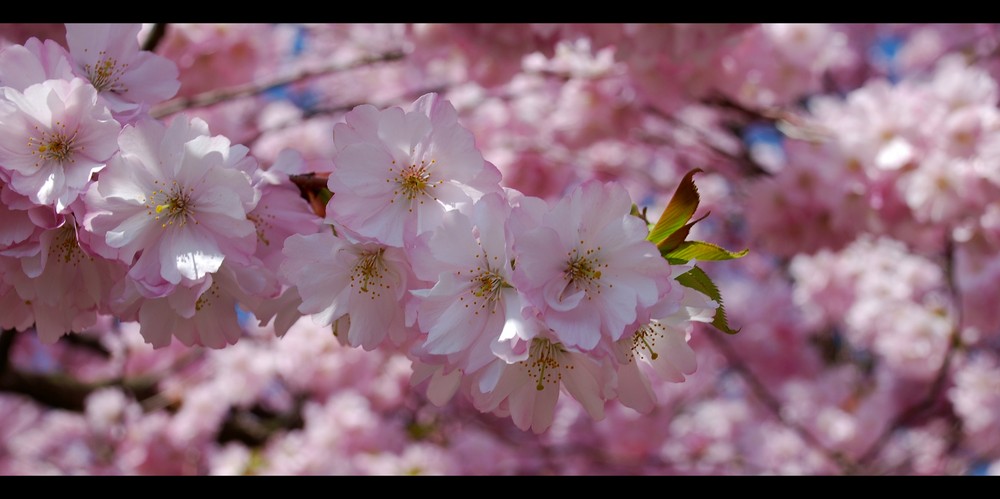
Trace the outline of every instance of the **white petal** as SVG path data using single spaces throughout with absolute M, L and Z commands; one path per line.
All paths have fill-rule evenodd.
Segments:
M 187 227 L 169 229 L 161 244 L 165 245 L 161 249 L 161 272 L 164 278 L 173 283 L 179 282 L 179 277 L 191 280 L 197 280 L 217 271 L 221 265 L 225 256 L 219 248 L 214 238 L 199 230 Z

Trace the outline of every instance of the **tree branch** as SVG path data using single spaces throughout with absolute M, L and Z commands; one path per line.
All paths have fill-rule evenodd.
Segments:
M 644 109 L 651 114 L 664 120 L 676 127 L 680 127 L 693 132 L 702 140 L 698 142 L 712 152 L 744 168 L 753 176 L 770 175 L 770 173 L 760 165 L 749 155 L 749 152 L 745 147 L 740 155 L 727 151 L 712 143 L 711 137 L 704 131 L 672 115 L 663 112 L 655 107 L 648 106 Z M 646 133 L 641 139 L 646 140 L 653 139 L 656 137 Z
M 95 391 L 104 388 L 118 386 L 132 393 L 138 397 L 153 396 L 156 392 L 156 381 L 150 378 L 144 377 L 95 383 L 83 383 L 63 373 L 49 373 L 43 374 L 24 372 L 12 369 L 0 375 L 0 391 L 16 393 L 29 397 L 35 401 L 53 408 L 79 412 L 84 411 L 86 398 Z
M 341 63 L 332 63 L 318 68 L 302 70 L 291 74 L 277 77 L 272 79 L 208 91 L 191 97 L 180 97 L 157 105 L 150 111 L 150 115 L 155 118 L 162 118 L 189 109 L 211 106 L 226 101 L 260 94 L 279 87 L 324 75 L 375 64 L 395 61 L 403 59 L 407 53 L 401 50 L 397 50 L 362 58 L 345 64 Z
M 704 104 L 734 112 L 741 116 L 744 121 L 763 121 L 771 123 L 789 138 L 806 141 L 817 142 L 829 139 L 832 135 L 831 131 L 814 123 L 809 123 L 801 116 L 789 111 L 784 108 L 752 109 L 734 101 L 721 93 L 717 93 L 703 102 Z
M 143 50 L 153 52 L 165 36 L 167 31 L 167 23 L 155 23 L 147 38 L 141 48 Z
M 736 371 L 749 385 L 756 398 L 762 402 L 780 422 L 792 430 L 809 445 L 822 453 L 839 467 L 846 474 L 857 473 L 858 465 L 841 453 L 827 448 L 807 429 L 784 416 L 781 409 L 781 403 L 755 375 L 726 340 L 720 337 L 720 333 L 710 330 L 705 334 L 716 348 L 722 353 L 730 367 Z
M 380 103 L 373 103 L 366 101 L 359 101 L 334 105 L 325 107 L 318 107 L 310 109 L 299 116 L 283 121 L 266 129 L 260 130 L 243 141 L 244 144 L 251 144 L 255 142 L 265 133 L 274 132 L 290 127 L 316 117 L 334 115 L 347 112 L 363 104 L 371 104 L 378 108 L 383 109 L 392 105 L 396 105 L 402 101 L 411 101 L 427 93 L 444 93 L 448 86 L 442 85 L 431 87 L 408 92 L 394 99 Z
M 953 356 L 956 349 L 961 343 L 960 336 L 962 325 L 962 307 L 961 294 L 955 281 L 954 242 L 949 239 L 946 251 L 944 264 L 948 285 L 955 305 L 954 309 L 957 316 L 955 325 L 950 334 L 946 351 L 941 364 L 925 396 L 920 400 L 898 414 L 875 441 L 859 458 L 858 462 L 864 464 L 875 458 L 897 429 L 909 425 L 936 406 L 943 391 Z
M 12 329 L 4 329 L 0 334 L 0 380 L 3 377 L 9 364 L 9 358 L 16 331 Z

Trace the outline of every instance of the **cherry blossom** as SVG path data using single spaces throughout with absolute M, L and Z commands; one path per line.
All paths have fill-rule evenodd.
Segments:
M 514 283 L 524 294 L 528 303 L 535 308 L 560 341 L 568 346 L 591 350 L 602 340 L 615 341 L 623 337 L 627 324 L 649 320 L 649 310 L 670 288 L 670 267 L 645 238 L 647 231 L 642 221 L 628 214 L 631 204 L 628 193 L 618 185 L 589 182 L 576 189 L 544 215 L 540 226 L 515 235 L 514 247 L 517 263 L 513 277 Z
M 138 35 L 141 25 L 137 24 L 66 24 L 66 40 L 76 74 L 90 81 L 116 118 L 121 122 L 130 123 L 153 105 L 175 95 L 179 87 L 177 67 L 169 60 L 159 55 L 140 49 Z
M 371 351 L 388 337 L 399 344 L 408 334 L 402 303 L 411 287 L 417 283 L 403 250 L 375 242 L 351 242 L 326 231 L 315 234 L 294 234 L 285 241 L 284 252 L 287 258 L 280 269 L 286 279 L 294 284 L 303 300 L 298 311 L 312 315 L 317 324 L 343 326 L 347 330 L 337 332 L 344 335 L 348 344 Z M 318 273 L 314 271 L 315 266 L 328 269 L 328 273 Z
M 499 171 L 482 158 L 470 133 L 460 126 L 453 106 L 434 93 L 417 99 L 410 113 L 396 107 L 380 111 L 372 106 L 359 106 L 345 116 L 346 123 L 335 126 L 334 139 L 337 149 L 334 172 L 330 175 L 329 186 L 333 194 L 328 207 L 328 222 L 335 223 L 360 236 L 373 238 L 389 246 L 401 247 L 412 238 L 438 226 L 445 210 L 474 202 L 486 192 L 499 192 Z
M 120 128 L 106 107 L 99 103 L 95 89 L 81 79 L 75 78 L 71 80 L 50 80 L 29 86 L 22 93 L 12 88 L 4 88 L 0 106 L 0 175 L 8 180 L 10 189 L 27 197 L 37 204 L 52 205 L 57 212 L 63 212 L 89 184 L 93 174 L 104 168 L 111 155 L 117 151 L 117 138 Z
M 149 119 L 124 128 L 119 138 L 121 152 L 112 158 L 107 169 L 88 191 L 86 198 L 88 213 L 84 220 L 86 229 L 104 237 L 112 252 L 103 256 L 119 259 L 131 266 L 129 274 L 144 295 L 152 298 L 165 296 L 178 285 L 185 286 L 203 282 L 206 276 L 217 271 L 226 258 L 246 263 L 256 247 L 256 229 L 245 214 L 254 208 L 260 195 L 252 187 L 248 174 L 236 167 L 246 158 L 246 148 L 232 145 L 224 136 L 210 136 L 206 122 L 196 120 L 176 120 L 168 127 Z

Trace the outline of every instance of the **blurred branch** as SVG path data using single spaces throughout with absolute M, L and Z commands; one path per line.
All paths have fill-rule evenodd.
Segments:
M 61 340 L 75 347 L 78 347 L 106 359 L 111 358 L 111 352 L 95 337 L 71 333 L 62 337 Z
M 147 377 L 92 383 L 81 382 L 64 373 L 54 373 L 38 374 L 11 369 L 0 375 L 0 391 L 16 393 L 27 396 L 35 401 L 53 408 L 79 412 L 84 410 L 86 398 L 93 392 L 103 388 L 118 386 L 139 396 L 155 394 L 156 381 Z
M 413 90 L 405 93 L 391 100 L 380 103 L 372 103 L 368 101 L 361 101 L 349 103 L 339 104 L 327 107 L 316 107 L 305 112 L 303 119 L 308 119 L 315 116 L 332 115 L 349 111 L 362 104 L 371 104 L 380 109 L 405 102 L 407 104 L 419 97 L 429 93 L 442 93 L 448 89 L 447 85 L 442 84 Z
M 9 358 L 14 338 L 16 331 L 12 329 L 4 329 L 0 334 L 0 378 L 1 380 L 6 372 L 9 363 Z
M 347 112 L 363 104 L 370 104 L 381 109 L 407 101 L 412 101 L 419 97 L 428 93 L 442 93 L 447 90 L 447 85 L 438 85 L 433 87 L 420 89 L 408 92 L 394 99 L 380 103 L 373 103 L 366 101 L 358 101 L 333 105 L 324 107 L 317 106 L 303 112 L 302 116 L 297 116 L 293 118 L 279 123 L 264 130 L 260 130 L 255 134 L 244 141 L 245 145 L 255 143 L 264 133 L 279 131 L 316 117 L 329 116 Z
M 922 416 L 936 407 L 943 392 L 948 376 L 950 365 L 956 349 L 960 344 L 960 333 L 962 326 L 962 307 L 961 294 L 955 281 L 954 257 L 955 251 L 954 242 L 949 238 L 944 264 L 947 281 L 955 306 L 956 320 L 955 325 L 950 334 L 945 354 L 941 364 L 925 396 L 920 400 L 898 414 L 890 423 L 882 433 L 862 455 L 857 461 L 862 464 L 867 463 L 875 458 L 897 429 L 918 422 Z
M 315 77 L 375 64 L 395 61 L 403 59 L 407 53 L 397 50 L 362 58 L 348 63 L 333 63 L 316 68 L 301 70 L 291 74 L 256 82 L 208 91 L 191 97 L 180 97 L 157 105 L 150 111 L 150 115 L 155 118 L 162 118 L 189 109 L 204 107 L 239 98 L 262 94 L 270 90 L 286 85 L 303 81 Z
M 167 29 L 167 23 L 155 23 L 147 38 L 141 48 L 143 50 L 153 52 L 165 36 Z
M 781 403 L 750 369 L 731 346 L 726 338 L 721 337 L 721 333 L 709 330 L 705 334 L 717 349 L 722 353 L 730 367 L 736 371 L 749 385 L 753 393 L 763 404 L 782 424 L 791 429 L 810 446 L 819 451 L 838 466 L 846 474 L 851 474 L 859 471 L 858 464 L 852 461 L 841 453 L 827 448 L 808 430 L 796 422 L 788 419 L 781 410 Z
M 763 109 L 753 109 L 734 101 L 721 93 L 718 93 L 702 102 L 705 104 L 736 113 L 746 122 L 762 121 L 771 123 L 786 136 L 793 139 L 814 142 L 827 140 L 832 137 L 832 132 L 825 128 L 814 123 L 810 123 L 801 116 L 794 113 L 785 108 L 778 107 Z
M 699 143 L 714 153 L 731 161 L 747 170 L 753 175 L 769 175 L 769 173 L 750 156 L 748 149 L 743 148 L 742 153 L 738 155 L 723 149 L 712 142 L 712 138 L 707 132 L 680 119 L 675 116 L 666 113 L 652 106 L 648 106 L 644 109 L 651 114 L 660 118 L 675 126 L 694 132 L 700 139 Z M 659 138 L 650 134 L 646 134 L 639 139 L 648 141 L 657 139 L 666 142 L 662 137 Z
M 245 409 L 232 407 L 222 424 L 217 437 L 219 443 L 238 441 L 249 447 L 257 447 L 267 442 L 275 433 L 304 428 L 305 423 L 302 412 L 304 399 L 300 396 L 290 410 L 276 413 L 258 405 Z
M 48 372 L 42 373 L 20 370 L 11 365 L 9 358 L 15 332 L 14 330 L 4 330 L 0 335 L 0 392 L 16 393 L 30 398 L 36 402 L 53 408 L 79 412 L 84 411 L 86 398 L 97 390 L 114 387 L 120 388 L 141 403 L 145 400 L 154 399 L 158 396 L 158 381 L 172 372 L 182 368 L 198 358 L 197 351 L 183 357 L 160 373 L 136 376 L 128 378 L 119 377 L 93 382 L 82 382 L 65 373 L 59 372 Z M 83 349 L 107 359 L 112 355 L 98 341 L 82 335 L 70 334 L 59 340 L 70 346 Z

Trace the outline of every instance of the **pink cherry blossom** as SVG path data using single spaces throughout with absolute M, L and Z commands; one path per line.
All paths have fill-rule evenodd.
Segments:
M 511 209 L 501 194 L 491 193 L 480 199 L 472 208 L 471 218 L 456 210 L 445 212 L 441 226 L 409 251 L 416 275 L 424 280 L 436 282 L 432 289 L 413 291 L 418 298 L 417 320 L 421 330 L 428 333 L 424 346 L 429 354 L 452 355 L 464 352 L 460 366 L 470 374 L 495 359 L 490 344 L 511 338 L 507 331 L 521 321 L 521 298 L 512 285 L 511 254 L 507 243 L 505 221 Z
M 329 188 L 334 194 L 327 207 L 327 219 L 358 235 L 375 239 L 389 246 L 402 247 L 406 241 L 438 226 L 445 211 L 463 204 L 470 204 L 485 193 L 499 191 L 500 174 L 496 167 L 483 160 L 470 133 L 458 123 L 454 107 L 436 94 L 427 94 L 417 100 L 409 113 L 395 107 L 381 111 L 370 105 L 359 106 L 346 115 L 346 123 L 335 126 L 334 139 L 337 149 L 334 172 L 329 176 Z
M 290 182 L 287 171 L 297 167 L 287 163 L 302 163 L 301 155 L 287 149 L 285 154 L 279 155 L 278 162 L 266 170 L 260 169 L 254 171 L 253 179 L 255 186 L 260 192 L 260 198 L 253 210 L 248 212 L 247 217 L 255 225 L 257 236 L 257 244 L 255 256 L 260 259 L 265 268 L 276 272 L 283 258 L 282 249 L 285 239 L 295 233 L 308 234 L 319 232 L 322 226 L 321 221 L 303 198 L 298 188 Z
M 0 308 L 6 312 L 0 318 L 0 328 L 17 330 L 21 331 L 26 330 L 34 324 L 34 313 L 30 305 L 18 294 L 16 289 L 8 281 L 16 278 L 6 276 L 11 273 L 19 272 L 17 259 L 0 256 Z
M 78 75 L 89 80 L 96 89 L 117 120 L 130 124 L 151 106 L 175 95 L 179 88 L 178 69 L 170 60 L 148 51 L 140 50 L 138 35 L 141 24 L 66 24 L 67 45 Z
M 224 136 L 210 136 L 206 123 L 200 120 L 177 119 L 168 127 L 150 119 L 125 127 L 119 139 L 121 152 L 113 157 L 100 179 L 89 190 L 86 197 L 88 212 L 83 225 L 89 230 L 103 236 L 114 253 L 103 256 L 119 259 L 130 265 L 129 275 L 140 287 L 146 297 L 162 297 L 179 285 L 185 286 L 201 282 L 210 274 L 218 270 L 225 258 L 246 264 L 256 247 L 256 230 L 245 214 L 254 208 L 259 196 L 251 184 L 249 174 L 237 168 L 248 160 L 245 147 L 232 145 Z
M 524 431 L 530 429 L 535 433 L 544 432 L 553 422 L 554 412 L 560 391 L 564 389 L 583 406 L 593 419 L 598 420 L 604 418 L 604 401 L 607 395 L 606 388 L 610 375 L 608 366 L 595 360 L 589 356 L 569 349 L 564 345 L 548 337 L 540 336 L 521 344 L 528 354 L 526 359 L 512 364 L 496 361 L 501 371 L 495 385 L 489 391 L 483 392 L 474 387 L 473 397 L 477 407 L 484 412 L 497 412 L 504 415 L 509 414 L 516 426 Z
M 4 183 L 0 182 L 0 242 L 0 254 L 11 256 L 23 256 L 36 254 L 38 250 L 38 237 L 44 229 L 53 227 L 61 222 L 60 217 L 52 212 L 51 208 L 36 205 L 27 198 L 15 193 Z
M 326 325 L 348 323 L 345 339 L 349 345 L 371 350 L 388 338 L 398 343 L 408 335 L 402 304 L 410 288 L 417 283 L 403 250 L 374 242 L 352 242 L 325 231 L 314 234 L 295 234 L 286 239 L 283 251 L 286 257 L 281 269 L 287 280 L 295 285 L 303 299 L 298 311 L 311 315 L 318 324 Z M 316 268 L 327 269 L 316 273 Z
M 984 352 L 982 354 L 963 360 L 954 375 L 954 385 L 948 391 L 948 396 L 962 421 L 970 446 L 987 456 L 996 456 L 1000 445 L 1000 431 L 995 424 L 1000 405 L 1000 371 L 996 357 Z
M 698 366 L 694 351 L 688 344 L 692 321 L 711 322 L 718 304 L 701 293 L 682 286 L 672 286 L 669 292 L 651 312 L 652 320 L 636 328 L 634 333 L 624 336 L 614 344 L 614 353 L 617 364 L 618 384 L 618 399 L 625 405 L 645 414 L 653 409 L 657 399 L 644 372 L 644 366 L 650 366 L 662 380 L 677 383 L 685 381 L 685 375 L 693 375 Z M 673 279 L 690 270 L 693 264 L 672 266 Z
M 117 137 L 121 127 L 105 106 L 98 101 L 95 89 L 83 80 L 74 77 L 73 81 L 50 80 L 27 87 L 22 93 L 12 88 L 4 88 L 0 102 L 0 175 L 8 179 L 10 188 L 37 203 L 54 206 L 57 212 L 63 212 L 89 184 L 92 174 L 101 170 L 117 148 Z
M 74 75 L 68 53 L 63 46 L 52 40 L 41 41 L 37 38 L 32 37 L 25 41 L 23 45 L 11 45 L 0 50 L 0 86 L 10 87 L 21 92 L 33 84 L 37 84 L 51 79 L 72 80 Z
M 516 264 L 513 277 L 515 286 L 525 295 L 527 302 L 537 310 L 562 344 L 587 350 L 595 348 L 602 339 L 611 342 L 619 340 L 630 323 L 649 321 L 649 310 L 670 288 L 670 267 L 652 244 L 645 240 L 648 231 L 643 222 L 629 214 L 631 202 L 625 189 L 619 185 L 588 182 L 573 191 L 544 215 L 541 226 L 513 236 Z
M 255 303 L 259 296 L 270 296 L 276 294 L 275 284 L 259 278 L 259 272 L 252 268 L 235 265 L 231 268 L 227 262 L 198 285 L 177 287 L 169 296 L 153 298 L 143 296 L 137 285 L 131 285 L 132 281 L 126 282 L 121 298 L 114 305 L 119 316 L 140 322 L 140 333 L 146 342 L 157 348 L 167 347 L 175 337 L 186 346 L 198 345 L 218 349 L 234 344 L 243 336 L 244 332 L 237 318 L 236 305 L 242 303 Z
M 98 313 L 108 313 L 112 287 L 123 278 L 127 269 L 120 262 L 108 260 L 92 254 L 78 241 L 78 228 L 74 217 L 68 214 L 60 226 L 46 231 L 40 235 L 40 250 L 38 254 L 21 259 L 22 272 L 10 272 L 6 278 L 18 291 L 25 303 L 29 303 L 35 318 L 35 327 L 41 340 L 47 343 L 55 342 L 61 336 L 72 331 L 81 331 L 95 324 Z

